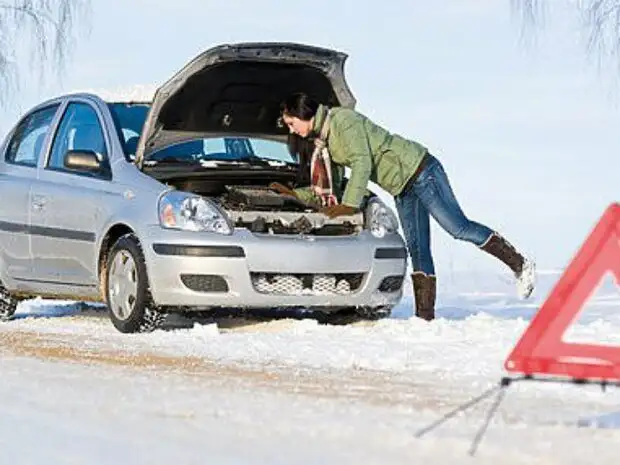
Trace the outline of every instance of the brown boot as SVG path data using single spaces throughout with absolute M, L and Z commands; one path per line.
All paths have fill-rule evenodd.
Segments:
M 413 286 L 415 301 L 415 311 L 416 317 L 429 321 L 433 320 L 435 317 L 436 282 L 436 276 L 429 276 L 421 272 L 416 272 L 411 275 Z
M 520 274 L 522 270 L 524 262 L 524 257 L 516 251 L 516 250 L 507 240 L 497 233 L 493 233 L 485 243 L 480 246 L 481 249 L 486 252 L 497 258 L 507 265 L 516 275 Z
M 499 259 L 511 269 L 517 279 L 517 286 L 519 295 L 523 298 L 529 297 L 534 287 L 535 277 L 535 267 L 534 263 L 526 258 L 517 251 L 514 246 L 510 243 L 498 233 L 493 233 L 487 241 L 479 247 L 480 249 Z

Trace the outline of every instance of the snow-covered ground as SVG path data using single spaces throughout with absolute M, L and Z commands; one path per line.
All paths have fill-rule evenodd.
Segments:
M 174 318 L 166 328 L 151 334 L 125 335 L 114 330 L 102 307 L 84 307 L 75 303 L 32 300 L 21 303 L 15 321 L 0 325 L 0 464 L 177 464 L 444 463 L 576 463 L 617 463 L 616 445 L 620 437 L 615 411 L 620 410 L 618 389 L 558 384 L 517 383 L 510 387 L 473 458 L 466 454 L 493 398 L 489 398 L 419 439 L 414 433 L 497 383 L 504 374 L 503 361 L 560 275 L 550 272 L 539 274 L 539 285 L 532 301 L 518 301 L 510 277 L 487 272 L 440 276 L 438 319 L 430 324 L 411 317 L 412 302 L 410 289 L 389 320 L 348 325 L 320 325 L 311 319 L 227 319 L 199 324 Z M 617 344 L 620 339 L 620 296 L 614 281 L 606 281 L 568 333 L 568 340 Z M 593 418 L 601 421 L 584 428 L 584 423 Z

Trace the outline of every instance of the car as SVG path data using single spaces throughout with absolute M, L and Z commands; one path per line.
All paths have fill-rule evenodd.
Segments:
M 402 297 L 407 255 L 396 215 L 378 196 L 370 192 L 358 214 L 330 219 L 314 206 L 269 188 L 271 183 L 295 183 L 300 166 L 288 150 L 286 126 L 282 122 L 279 103 L 290 93 L 300 89 L 330 105 L 354 107 L 357 103 L 344 77 L 345 53 L 303 44 L 248 42 L 218 45 L 203 51 L 158 88 L 151 99 L 143 101 L 115 101 L 92 92 L 75 92 L 46 100 L 27 111 L 7 134 L 0 148 L 0 319 L 10 320 L 20 300 L 36 296 L 106 303 L 111 323 L 122 333 L 148 332 L 160 327 L 168 314 L 218 310 L 287 309 L 302 308 L 330 314 L 352 311 L 366 319 L 386 318 Z

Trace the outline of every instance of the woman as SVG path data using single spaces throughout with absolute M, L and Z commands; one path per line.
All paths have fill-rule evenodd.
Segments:
M 339 107 L 330 109 L 302 93 L 296 93 L 282 103 L 282 118 L 292 134 L 305 138 L 315 138 L 316 148 L 310 166 L 318 175 L 312 176 L 310 187 L 295 190 L 295 194 L 306 199 L 317 198 L 324 205 L 320 210 L 330 217 L 350 214 L 358 210 L 367 191 L 368 182 L 373 181 L 393 196 L 404 233 L 413 269 L 412 277 L 416 316 L 429 321 L 435 318 L 436 278 L 430 243 L 430 215 L 454 238 L 471 243 L 500 260 L 510 268 L 516 277 L 518 293 L 523 298 L 529 297 L 534 287 L 535 277 L 535 264 L 522 255 L 502 236 L 488 227 L 467 218 L 458 203 L 441 162 L 420 144 L 389 132 L 355 110 Z M 343 178 L 344 167 L 350 167 L 351 173 L 342 193 L 339 188 L 339 180 Z M 322 151 L 328 151 L 335 172 L 330 174 L 330 163 L 320 163 L 323 158 L 316 155 Z M 325 195 L 337 197 L 337 202 L 327 202 Z

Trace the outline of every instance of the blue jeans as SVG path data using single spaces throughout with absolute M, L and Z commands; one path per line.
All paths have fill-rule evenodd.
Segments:
M 396 207 L 401 221 L 414 272 L 423 272 L 428 275 L 434 275 L 435 271 L 430 244 L 430 215 L 434 218 L 442 228 L 454 238 L 472 243 L 477 246 L 481 246 L 491 235 L 493 231 L 485 225 L 472 221 L 465 216 L 455 196 L 441 162 L 429 153 L 426 163 L 414 181 L 409 183 L 401 193 L 394 198 Z

